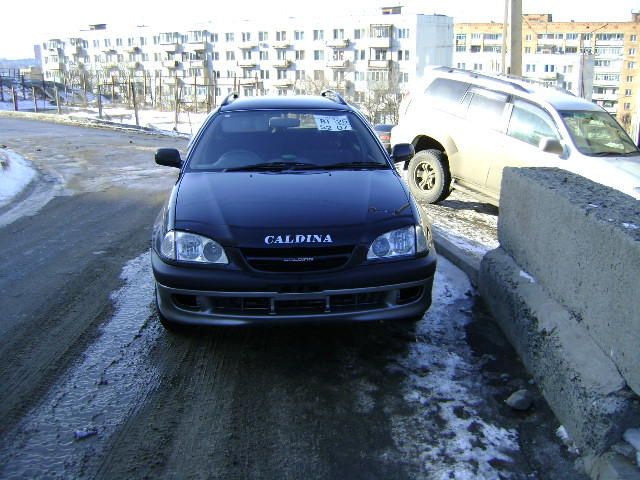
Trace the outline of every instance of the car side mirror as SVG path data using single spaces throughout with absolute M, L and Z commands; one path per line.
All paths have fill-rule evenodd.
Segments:
M 542 137 L 539 142 L 539 147 L 542 151 L 558 155 L 561 155 L 564 151 L 562 144 L 556 139 L 549 137 Z
M 178 150 L 173 148 L 161 148 L 156 151 L 155 156 L 155 162 L 159 165 L 178 168 L 182 168 L 182 162 L 180 154 Z
M 403 170 L 407 170 L 409 162 L 415 154 L 415 150 L 413 145 L 409 143 L 401 143 L 393 146 L 391 154 L 391 157 L 394 163 L 404 162 Z

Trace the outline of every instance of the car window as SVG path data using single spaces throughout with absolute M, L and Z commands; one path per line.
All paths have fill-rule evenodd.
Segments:
M 555 124 L 549 114 L 542 109 L 528 102 L 516 99 L 513 103 L 514 105 L 508 127 L 507 134 L 512 137 L 538 147 L 541 138 L 548 137 L 553 139 L 560 140 Z
M 425 89 L 425 98 L 429 99 L 435 108 L 459 115 L 461 113 L 459 108 L 466 93 L 470 85 L 467 83 L 441 78 L 437 78 Z
M 470 92 L 472 95 L 467 111 L 466 118 L 472 121 L 478 122 L 478 125 L 497 130 L 502 130 L 503 126 L 503 115 L 507 100 L 507 96 L 500 93 L 477 88 L 473 88 Z
M 561 111 L 560 113 L 576 146 L 582 154 L 595 156 L 640 155 L 637 147 L 618 123 L 611 115 L 603 111 Z
M 388 167 L 387 160 L 376 139 L 367 127 L 355 114 L 345 111 L 321 110 L 256 110 L 223 112 L 212 119 L 194 146 L 187 165 L 188 170 L 205 170 L 218 171 L 267 164 L 288 163 L 311 168 L 316 167 L 320 168 L 339 163 L 373 163 Z

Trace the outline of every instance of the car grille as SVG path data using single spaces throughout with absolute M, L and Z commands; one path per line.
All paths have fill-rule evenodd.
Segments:
M 240 250 L 249 265 L 254 269 L 259 271 L 284 273 L 315 272 L 340 268 L 348 262 L 354 250 L 354 246 L 341 246 L 335 247 L 291 248 L 245 248 Z
M 308 315 L 352 312 L 374 310 L 388 307 L 390 305 L 404 305 L 417 300 L 422 296 L 424 289 L 421 285 L 399 289 L 383 290 L 371 292 L 327 295 L 320 294 L 316 296 L 310 293 L 308 298 L 257 296 L 192 295 L 177 294 L 171 295 L 175 304 L 179 309 L 195 312 L 206 312 L 216 314 L 246 316 Z

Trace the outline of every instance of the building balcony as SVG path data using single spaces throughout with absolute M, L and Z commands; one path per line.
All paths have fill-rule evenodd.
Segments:
M 598 94 L 593 92 L 592 97 L 592 101 L 617 101 L 619 97 L 620 96 L 616 93 L 602 93 Z
M 272 42 L 272 47 L 276 49 L 287 49 L 291 46 L 291 42 L 287 41 L 277 41 L 273 43 Z
M 208 51 L 210 50 L 209 45 L 208 43 L 204 42 L 201 42 L 197 43 L 190 43 L 182 45 L 183 49 L 183 51 L 188 52 L 203 52 Z
M 289 79 L 278 79 L 273 81 L 273 85 L 277 88 L 288 88 L 292 87 L 294 83 L 293 80 Z
M 350 42 L 349 43 L 349 39 L 335 39 L 331 40 L 327 40 L 325 44 L 327 47 L 332 48 L 343 49 L 348 47 Z
M 368 68 L 371 69 L 386 69 L 386 70 L 390 69 L 391 65 L 391 60 L 369 60 L 368 63 Z
M 180 66 L 180 62 L 177 60 L 164 60 L 163 62 L 162 60 L 162 65 L 164 68 L 173 69 L 177 68 Z
M 177 52 L 181 52 L 183 49 L 182 44 L 175 42 L 171 42 L 173 43 L 162 44 L 161 47 L 163 51 L 173 53 Z
M 391 46 L 391 38 L 389 37 L 381 37 L 377 38 L 369 38 L 368 44 L 370 48 L 390 48 Z
M 203 68 L 209 65 L 206 59 L 197 59 L 195 60 L 190 60 L 188 66 L 191 68 Z
M 348 67 L 349 65 L 349 60 L 343 59 L 339 59 L 335 60 L 329 60 L 327 63 L 327 67 L 335 69 L 343 69 Z
M 248 50 L 257 48 L 258 44 L 256 41 L 247 41 L 239 43 L 239 47 L 241 49 L 246 49 Z
M 252 77 L 248 78 L 238 78 L 237 80 L 240 86 L 254 86 L 258 84 L 259 80 L 255 77 Z
M 126 46 L 125 50 L 127 53 L 138 54 L 142 52 L 142 51 L 140 47 L 136 45 Z
M 143 64 L 140 62 L 137 61 L 127 62 L 127 67 L 131 70 L 139 70 L 143 69 Z
M 274 60 L 272 64 L 274 68 L 281 69 L 285 69 L 290 67 L 292 62 L 290 60 L 284 59 L 277 59 L 279 60 Z
M 256 67 L 257 63 L 257 61 L 256 60 L 246 59 L 242 59 L 237 61 L 237 66 L 243 68 L 252 68 Z

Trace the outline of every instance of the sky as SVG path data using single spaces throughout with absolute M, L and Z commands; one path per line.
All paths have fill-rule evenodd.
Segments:
M 238 18 L 242 19 L 293 16 L 334 16 L 341 14 L 375 13 L 380 6 L 403 5 L 421 13 L 438 13 L 452 16 L 456 22 L 470 22 L 501 21 L 504 13 L 504 0 L 324 0 L 320 3 L 298 0 L 234 0 L 230 2 L 217 2 L 213 0 L 190 0 L 184 3 L 161 0 L 110 0 L 106 2 L 89 2 L 85 0 L 33 0 L 24 3 L 15 1 L 5 2 L 0 8 L 0 59 L 33 58 L 33 45 L 51 36 L 70 36 L 89 24 L 104 23 L 111 27 L 137 25 L 163 26 L 172 22 L 185 26 L 223 18 Z M 578 0 L 523 0 L 523 13 L 552 13 L 555 21 L 630 21 L 632 10 L 640 11 L 640 2 L 636 0 L 608 0 L 604 10 L 602 2 Z M 185 5 L 179 10 L 175 5 Z

